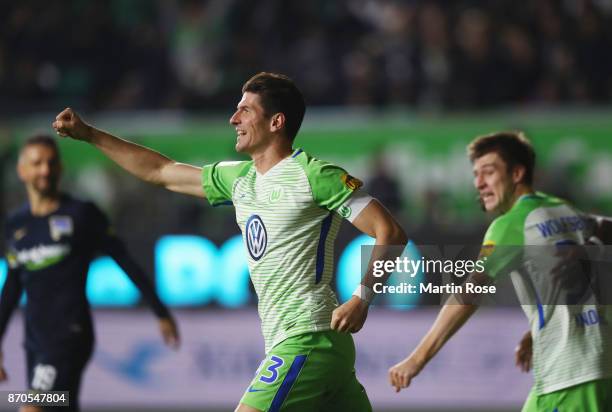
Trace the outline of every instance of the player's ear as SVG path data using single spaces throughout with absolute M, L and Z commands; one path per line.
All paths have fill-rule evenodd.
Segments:
M 16 166 L 16 171 L 18 176 L 21 181 L 24 181 L 24 172 L 23 167 L 21 162 L 18 162 Z
M 16 171 L 19 178 L 22 182 L 25 182 L 26 178 L 26 172 L 25 167 L 24 154 L 23 149 L 19 156 L 16 167 Z
M 525 174 L 526 170 L 525 166 L 521 165 L 515 165 L 512 171 L 512 179 L 513 183 L 517 184 L 523 181 Z
M 284 113 L 280 112 L 271 116 L 270 125 L 270 131 L 273 132 L 277 132 L 281 130 L 285 125 L 286 119 Z

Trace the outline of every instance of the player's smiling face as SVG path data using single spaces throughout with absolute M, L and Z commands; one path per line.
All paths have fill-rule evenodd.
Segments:
M 237 152 L 252 154 L 259 150 L 264 149 L 271 142 L 270 123 L 270 119 L 266 115 L 264 109 L 261 104 L 259 95 L 249 92 L 245 92 L 237 106 L 237 109 L 230 119 L 230 123 L 236 128 L 237 139 L 235 148 Z
M 490 152 L 476 159 L 473 164 L 474 185 L 478 192 L 480 202 L 484 210 L 488 212 L 503 213 L 510 209 L 512 205 L 513 194 L 515 186 L 513 182 L 512 176 L 505 161 L 501 158 L 497 152 Z
M 40 144 L 33 144 L 25 147 L 21 153 L 18 165 L 18 173 L 27 188 L 35 191 L 42 195 L 52 195 L 57 193 L 61 172 L 61 166 L 58 154 L 54 149 L 48 146 Z

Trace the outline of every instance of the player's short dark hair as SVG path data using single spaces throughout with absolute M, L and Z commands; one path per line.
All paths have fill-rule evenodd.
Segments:
M 508 167 L 508 170 L 512 170 L 516 165 L 520 165 L 525 168 L 525 172 L 523 182 L 529 185 L 533 185 L 533 178 L 535 165 L 536 155 L 532 145 L 528 138 L 522 132 L 514 131 L 503 131 L 477 137 L 468 146 L 468 155 L 472 163 L 477 159 L 489 153 L 496 152 L 504 160 Z
M 60 153 L 59 148 L 57 144 L 57 140 L 50 135 L 44 134 L 37 134 L 30 137 L 25 140 L 22 146 L 22 150 L 30 146 L 36 145 L 40 145 L 48 147 L 54 150 L 59 159 Z
M 269 117 L 277 113 L 283 113 L 285 116 L 285 131 L 286 137 L 293 141 L 298 132 L 304 117 L 305 109 L 305 102 L 301 92 L 290 78 L 281 74 L 265 72 L 260 72 L 246 81 L 242 88 L 242 93 L 249 92 L 259 95 L 260 99 L 265 115 Z

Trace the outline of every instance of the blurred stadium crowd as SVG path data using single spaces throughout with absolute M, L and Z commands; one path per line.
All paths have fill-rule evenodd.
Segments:
M 182 1 L 114 0 L 99 2 L 83 0 L 20 1 L 3 3 L 0 18 L 0 107 L 3 114 L 55 109 L 64 101 L 89 110 L 151 109 L 158 108 L 206 109 L 234 103 L 242 81 L 261 69 L 289 73 L 306 92 L 309 105 L 406 105 L 427 109 L 482 109 L 500 105 L 610 102 L 612 92 L 612 0 L 544 0 L 531 2 L 458 0 L 450 1 L 337 0 L 287 1 L 194 0 Z
M 0 25 L 0 220 L 25 197 L 14 171 L 17 147 L 26 132 L 18 127 L 23 118 L 43 112 L 35 125 L 39 131 L 51 122 L 51 114 L 70 104 L 85 114 L 114 110 L 119 116 L 122 127 L 149 125 L 149 134 L 164 122 L 154 111 L 143 118 L 136 118 L 134 110 L 176 109 L 180 116 L 223 112 L 223 125 L 237 102 L 242 82 L 260 70 L 285 72 L 295 79 L 310 106 L 372 107 L 382 109 L 400 107 L 399 113 L 474 111 L 475 120 L 463 126 L 463 136 L 480 124 L 486 110 L 520 106 L 552 108 L 553 115 L 561 105 L 587 109 L 612 102 L 612 0 L 542 0 L 529 2 L 457 0 L 317 0 L 301 1 L 271 0 L 107 0 L 26 0 L 2 3 Z M 423 140 L 420 145 L 449 144 L 443 156 L 423 156 L 411 146 L 388 148 L 385 154 L 361 152 L 372 158 L 341 164 L 366 181 L 366 188 L 392 210 L 420 242 L 479 242 L 485 222 L 471 198 L 469 175 L 462 146 L 455 154 L 452 140 L 458 130 L 438 121 L 446 139 Z M 82 197 L 93 199 L 104 208 L 139 256 L 149 256 L 160 233 L 202 233 L 220 245 L 236 227 L 232 209 L 210 211 L 198 200 L 178 197 L 140 183 L 116 169 L 97 164 L 66 175 L 65 187 Z M 575 133 L 549 153 L 542 188 L 574 200 L 586 200 L 578 206 L 593 209 L 593 199 L 609 195 L 612 157 L 581 142 L 582 133 Z M 595 120 L 588 136 L 610 135 Z M 390 158 L 405 160 L 389 170 Z M 372 142 L 381 134 L 378 130 L 369 137 Z M 550 131 L 548 137 L 560 137 L 558 131 Z M 340 115 L 337 122 L 352 123 Z M 570 180 L 571 174 L 580 176 L 582 180 Z M 352 238 L 348 233 L 339 242 Z M 463 196 L 460 205 L 454 197 Z

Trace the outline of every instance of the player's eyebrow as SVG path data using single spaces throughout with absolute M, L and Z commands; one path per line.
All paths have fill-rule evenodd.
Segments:
M 478 167 L 474 167 L 473 170 L 474 175 L 478 170 L 488 168 L 493 168 L 495 167 L 495 163 L 489 162 L 491 163 L 486 163 Z

